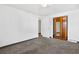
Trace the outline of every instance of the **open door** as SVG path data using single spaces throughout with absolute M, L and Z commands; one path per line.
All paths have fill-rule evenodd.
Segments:
M 67 40 L 68 34 L 67 35 L 68 31 L 68 17 L 66 16 L 62 16 L 60 17 L 54 17 L 53 22 L 53 38 L 64 40 Z

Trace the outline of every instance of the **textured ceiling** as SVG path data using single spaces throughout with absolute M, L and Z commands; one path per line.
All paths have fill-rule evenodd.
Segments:
M 44 16 L 54 14 L 68 11 L 75 10 L 79 8 L 77 4 L 50 4 L 46 6 L 48 7 L 42 7 L 42 5 L 38 4 L 9 4 L 8 6 L 12 7 L 23 10 L 27 12 L 29 12 L 37 15 Z

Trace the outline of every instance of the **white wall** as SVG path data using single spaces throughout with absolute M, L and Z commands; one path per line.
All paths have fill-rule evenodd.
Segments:
M 11 44 L 22 41 L 37 37 L 38 31 L 38 21 L 37 16 L 27 12 L 25 12 L 15 8 L 9 7 L 5 5 L 0 5 L 0 47 Z
M 42 21 L 42 35 L 45 37 L 51 37 L 49 36 L 53 37 L 53 17 L 45 16 L 43 16 L 42 19 L 41 23 Z
M 52 22 L 53 18 L 53 17 L 62 16 L 63 16 L 67 15 L 68 17 L 68 41 L 76 43 L 78 40 L 79 42 L 79 10 L 74 10 L 76 11 L 70 11 L 57 14 L 46 16 L 48 17 L 44 17 L 42 22 L 44 23 L 43 27 L 45 27 L 41 30 L 43 31 L 45 36 L 48 37 L 53 35 L 53 31 L 52 33 L 53 29 L 53 27 L 52 29 L 53 25 L 52 23 L 51 27 L 52 25 L 51 30 L 48 28 L 50 27 L 49 22 L 50 17 Z

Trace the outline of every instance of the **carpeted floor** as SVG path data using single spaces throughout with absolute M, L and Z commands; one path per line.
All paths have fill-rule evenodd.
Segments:
M 48 38 L 42 37 L 38 37 L 40 38 L 37 38 L 27 41 L 22 42 L 8 46 L 0 48 L 0 54 L 78 54 L 79 52 L 79 43 L 73 43 L 69 42 L 56 39 Z

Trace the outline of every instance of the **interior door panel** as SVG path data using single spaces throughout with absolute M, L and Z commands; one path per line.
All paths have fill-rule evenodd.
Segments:
M 67 31 L 68 27 L 67 24 L 68 26 L 68 20 L 67 22 L 68 18 L 67 16 L 61 16 L 59 17 L 54 17 L 53 22 L 53 37 L 57 39 L 66 40 L 67 40 L 68 34 L 67 36 L 68 29 Z

